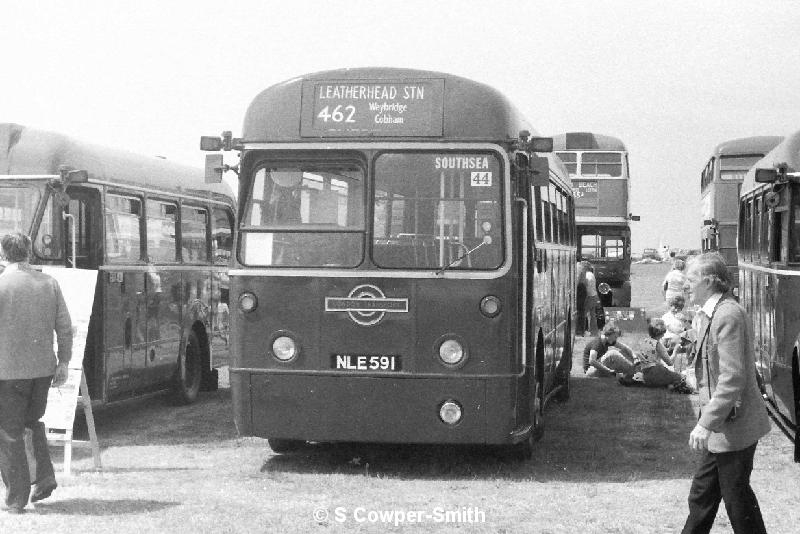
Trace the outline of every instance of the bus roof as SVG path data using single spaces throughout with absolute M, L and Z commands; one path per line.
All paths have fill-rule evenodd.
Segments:
M 205 196 L 210 194 L 232 200 L 232 190 L 226 183 L 206 184 L 203 169 L 183 165 L 152 156 L 145 156 L 122 150 L 82 142 L 61 134 L 32 128 L 12 123 L 0 123 L 0 175 L 59 175 L 59 166 L 65 166 L 72 170 L 86 170 L 90 181 L 102 181 L 179 193 Z
M 395 68 L 353 68 L 318 72 L 289 80 L 272 86 L 259 93 L 248 107 L 243 126 L 242 139 L 243 143 L 260 142 L 288 142 L 330 140 L 334 138 L 344 138 L 348 141 L 359 138 L 377 139 L 388 136 L 401 136 L 406 140 L 451 140 L 500 142 L 517 139 L 521 130 L 528 130 L 531 135 L 537 135 L 528 122 L 505 96 L 488 85 L 454 75 L 431 71 Z M 331 102 L 332 106 L 339 103 L 344 110 L 349 103 L 365 111 L 371 105 L 394 104 L 407 106 L 404 112 L 409 120 L 405 128 L 394 129 L 364 124 L 363 128 L 327 130 L 315 124 L 323 85 L 327 89 L 342 89 Z M 424 98 L 414 101 L 412 93 L 407 100 L 401 95 L 392 100 L 389 95 L 372 92 L 376 87 L 402 89 L 415 83 L 427 89 Z
M 612 136 L 587 132 L 568 132 L 553 136 L 554 144 L 554 150 L 592 150 L 621 151 L 626 152 L 627 150 L 623 142 L 619 139 Z
M 788 172 L 796 172 L 800 171 L 800 129 L 784 138 L 782 142 L 775 147 L 760 160 L 754 164 L 752 168 L 746 174 L 743 182 L 740 195 L 744 195 L 756 189 L 764 187 L 771 187 L 771 184 L 755 183 L 755 172 L 757 168 L 773 168 L 777 165 L 786 163 Z
M 765 154 L 774 148 L 783 140 L 783 136 L 753 136 L 728 140 L 716 146 L 712 155 L 718 157 L 723 156 L 753 154 Z

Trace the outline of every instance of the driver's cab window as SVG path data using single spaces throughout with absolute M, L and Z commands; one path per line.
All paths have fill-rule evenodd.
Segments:
M 66 265 L 71 267 L 72 257 L 73 239 L 72 224 L 74 226 L 75 260 L 78 268 L 96 268 L 98 264 L 97 254 L 99 250 L 98 233 L 100 223 L 98 219 L 99 195 L 96 191 L 78 190 L 68 190 L 69 200 L 66 210 L 68 215 L 64 238 L 66 246 Z

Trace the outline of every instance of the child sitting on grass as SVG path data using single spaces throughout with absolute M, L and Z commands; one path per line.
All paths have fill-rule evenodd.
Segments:
M 667 367 L 672 364 L 672 360 L 661 340 L 666 332 L 666 328 L 663 320 L 658 318 L 652 318 L 647 321 L 649 338 L 644 340 L 641 349 L 637 351 L 634 372 L 621 376 L 618 381 L 623 385 L 640 385 L 657 388 L 666 387 L 678 393 L 692 393 L 692 389 L 687 386 L 683 376 Z

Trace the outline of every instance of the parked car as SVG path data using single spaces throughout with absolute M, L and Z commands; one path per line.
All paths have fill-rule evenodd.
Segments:
M 642 255 L 642 259 L 647 259 L 660 260 L 661 258 L 659 253 L 657 249 L 653 248 L 644 248 Z

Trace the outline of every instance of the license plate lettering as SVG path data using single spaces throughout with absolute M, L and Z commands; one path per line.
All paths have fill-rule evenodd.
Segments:
M 391 355 L 361 355 L 333 354 L 331 360 L 331 366 L 334 370 L 355 371 L 399 371 L 401 368 L 399 356 Z

